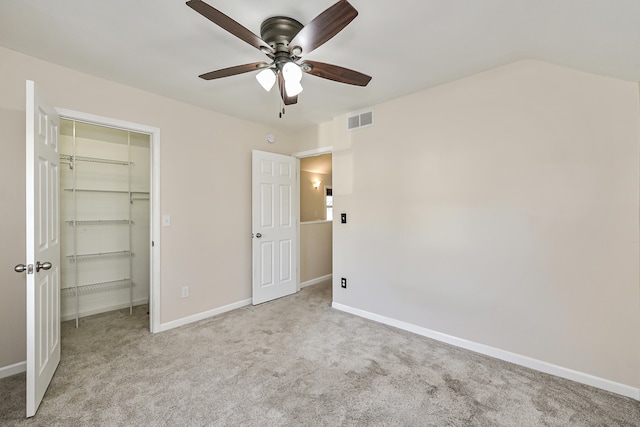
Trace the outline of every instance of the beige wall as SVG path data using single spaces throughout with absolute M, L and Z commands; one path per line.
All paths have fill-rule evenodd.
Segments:
M 0 139 L 2 147 L 4 163 L 0 171 L 0 323 L 0 368 L 24 361 L 26 353 L 26 293 L 24 276 L 13 271 L 14 265 L 25 262 L 25 230 L 26 224 L 24 216 L 25 210 L 25 151 L 24 147 L 25 133 L 25 111 L 17 111 L 4 105 L 4 87 L 0 92 L 0 130 Z M 3 86 L 5 65 L 0 58 L 0 87 Z M 24 141 L 20 145 L 15 141 Z
M 5 49 L 0 47 L 0 119 L 4 162 L 0 171 L 1 211 L 0 236 L 2 243 L 0 252 L 0 368 L 25 360 L 25 314 L 24 277 L 13 272 L 13 266 L 24 259 L 25 220 L 24 178 L 25 172 L 25 79 L 34 80 L 53 106 L 161 128 L 161 214 L 171 214 L 172 227 L 161 229 L 161 322 L 164 323 L 247 299 L 251 297 L 251 208 L 251 149 L 258 149 L 288 154 L 299 150 L 289 133 L 202 109 L 71 70 Z M 265 135 L 270 132 L 276 133 L 277 143 L 272 146 L 265 143 Z M 180 299 L 180 287 L 190 285 L 190 298 Z
M 301 284 L 332 274 L 332 222 L 325 221 L 303 224 L 300 227 L 300 277 Z
M 335 212 L 348 212 L 349 224 L 334 224 L 334 302 L 636 388 L 640 386 L 639 181 L 639 93 L 637 84 L 593 75 L 534 61 L 523 61 L 375 106 L 375 126 L 346 133 L 344 116 L 322 126 L 333 135 L 321 132 L 308 145 L 333 145 L 333 184 Z M 349 289 L 340 289 L 338 277 L 348 277 Z
M 325 174 L 300 170 L 300 221 L 302 222 L 326 220 L 325 189 L 326 186 L 332 187 L 332 178 L 331 174 Z M 313 183 L 318 179 L 321 183 L 317 189 L 313 187 Z M 301 163 L 306 159 L 301 159 Z

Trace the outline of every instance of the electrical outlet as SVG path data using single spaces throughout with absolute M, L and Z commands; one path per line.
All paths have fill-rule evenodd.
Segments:
M 347 287 L 347 279 L 343 277 L 342 279 L 341 277 L 341 287 L 346 289 Z
M 184 298 L 188 298 L 189 296 L 189 287 L 187 286 L 185 286 L 181 288 L 181 297 Z

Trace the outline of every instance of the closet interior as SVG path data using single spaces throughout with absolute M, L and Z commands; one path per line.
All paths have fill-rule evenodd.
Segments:
M 134 306 L 149 303 L 150 268 L 150 135 L 70 120 L 61 120 L 60 133 L 60 167 L 61 275 L 61 320 L 75 319 L 77 328 L 80 317 L 128 307 L 131 313 Z

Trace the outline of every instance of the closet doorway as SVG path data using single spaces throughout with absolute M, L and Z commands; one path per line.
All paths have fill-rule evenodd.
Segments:
M 61 298 L 60 321 L 74 320 L 77 328 L 82 317 L 125 308 L 132 312 L 134 306 L 147 305 L 150 316 L 149 330 L 154 332 L 154 267 L 154 212 L 153 205 L 154 175 L 154 138 L 160 133 L 134 129 L 135 125 L 122 127 L 78 119 L 75 114 L 60 115 L 60 216 L 61 264 L 60 291 Z

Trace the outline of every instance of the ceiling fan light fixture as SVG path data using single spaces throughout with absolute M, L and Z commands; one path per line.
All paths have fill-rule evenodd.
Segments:
M 302 71 L 300 67 L 292 61 L 285 63 L 283 67 L 282 66 L 282 71 L 285 82 L 300 82 L 302 77 Z
M 302 92 L 303 88 L 299 81 L 291 80 L 293 81 L 286 81 L 285 79 L 285 88 L 287 96 L 291 97 L 296 96 Z
M 274 71 L 270 68 L 266 68 L 257 74 L 256 78 L 260 84 L 268 93 L 271 89 L 275 83 L 276 79 L 276 75 Z

